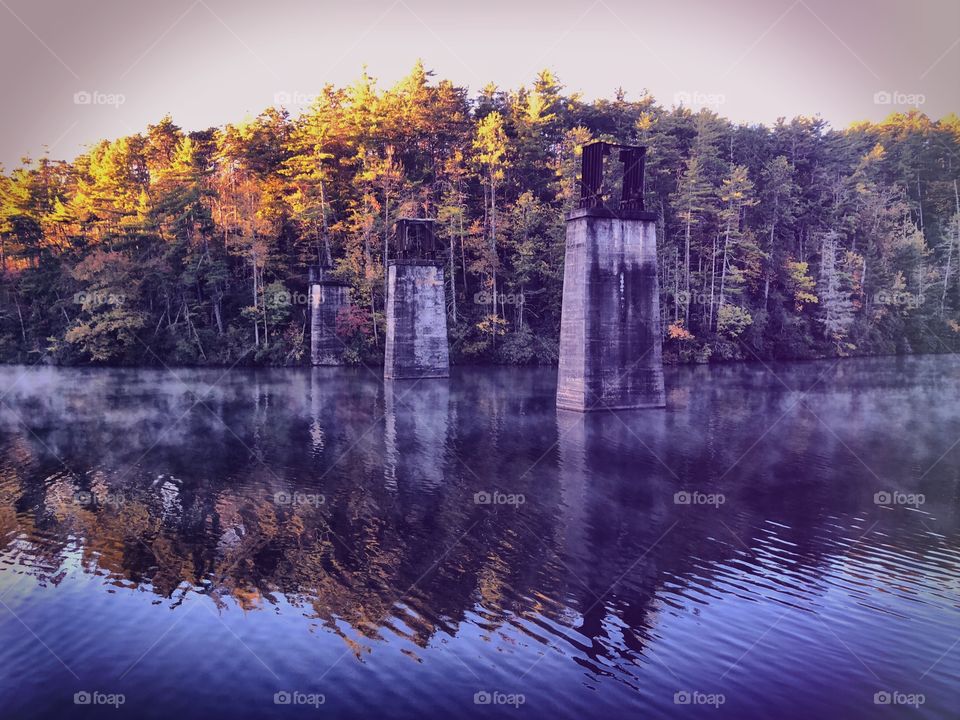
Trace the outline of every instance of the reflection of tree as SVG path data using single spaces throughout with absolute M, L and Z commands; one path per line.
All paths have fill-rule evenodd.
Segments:
M 659 612 L 665 582 L 681 595 L 694 583 L 708 592 L 716 568 L 729 562 L 750 563 L 742 548 L 763 542 L 758 529 L 775 516 L 792 551 L 777 558 L 778 582 L 814 581 L 838 548 L 818 504 L 783 504 L 783 495 L 817 493 L 833 499 L 832 516 L 859 508 L 854 494 L 836 489 L 849 481 L 846 450 L 807 415 L 782 420 L 791 445 L 759 444 L 735 473 L 727 473 L 769 418 L 781 415 L 793 398 L 758 388 L 733 394 L 712 383 L 676 397 L 672 412 L 582 415 L 554 412 L 551 376 L 512 370 L 478 373 L 466 390 L 457 377 L 422 389 L 386 388 L 360 371 L 353 375 L 323 371 L 243 374 L 209 392 L 215 378 L 191 373 L 183 383 L 159 384 L 149 373 L 83 374 L 89 386 L 48 374 L 36 392 L 15 394 L 14 407 L 29 408 L 30 433 L 1 412 L 0 527 L 3 561 L 48 583 L 60 582 L 72 556 L 115 587 L 146 589 L 177 604 L 190 592 L 206 593 L 216 605 L 254 611 L 285 600 L 362 652 L 357 635 L 372 643 L 392 632 L 424 647 L 439 633 L 454 633 L 468 615 L 491 636 L 518 631 L 546 644 L 575 644 L 580 662 L 594 673 L 629 670 L 642 654 Z M 735 512 L 691 511 L 673 504 L 673 492 L 683 488 L 723 491 Z M 520 508 L 476 505 L 473 493 L 496 490 L 526 495 Z M 832 412 L 867 424 L 871 408 L 852 396 Z M 798 475 L 792 464 L 809 455 L 823 463 L 816 474 Z M 283 504 L 274 498 L 280 491 L 326 500 Z M 199 406 L 163 433 L 199 396 L 210 409 Z M 118 382 L 132 393 L 132 403 L 117 399 Z M 76 492 L 89 493 L 89 504 L 77 504 Z

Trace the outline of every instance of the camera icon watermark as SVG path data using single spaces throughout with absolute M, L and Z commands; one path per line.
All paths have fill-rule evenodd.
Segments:
M 873 302 L 878 305 L 902 307 L 910 309 L 915 309 L 920 307 L 924 304 L 925 298 L 923 294 L 903 291 L 896 291 L 880 290 L 873 295 Z
M 95 90 L 90 91 L 86 90 L 79 90 L 73 94 L 73 101 L 75 105 L 87 105 L 110 106 L 117 108 L 126 103 L 126 98 L 124 94 L 120 93 L 107 93 Z
M 518 708 L 526 702 L 525 694 L 519 693 L 508 693 L 495 690 L 491 691 L 481 690 L 473 694 L 473 703 L 479 705 L 504 705 Z
M 74 503 L 82 507 L 107 506 L 121 507 L 126 501 L 124 494 L 119 492 L 111 492 L 104 494 L 98 495 L 91 491 L 87 490 L 81 490 L 74 493 Z
M 272 296 L 276 301 L 287 305 L 298 306 L 306 306 L 310 304 L 310 294 L 296 291 L 293 292 L 285 291 L 283 292 L 277 293 Z
M 318 94 L 305 93 L 298 90 L 281 90 L 274 93 L 274 105 L 287 107 L 288 106 L 302 106 L 311 105 L 316 101 L 319 96 Z
M 673 699 L 674 705 L 685 705 L 710 706 L 718 708 L 725 703 L 726 699 L 724 694 L 720 693 L 707 693 L 696 690 L 679 690 L 674 693 Z
M 675 505 L 692 506 L 699 506 L 704 505 L 718 508 L 726 502 L 725 494 L 719 493 L 704 493 L 697 491 L 677 491 L 672 498 Z
M 317 493 L 309 493 L 285 491 L 278 491 L 273 496 L 273 500 L 276 505 L 291 507 L 304 506 L 317 507 L 326 503 L 325 495 Z
M 899 91 L 878 90 L 873 95 L 873 104 L 880 105 L 918 107 L 926 103 L 926 98 L 924 94 L 920 93 L 906 93 Z
M 502 493 L 498 491 L 489 492 L 485 491 L 481 491 L 474 494 L 474 503 L 478 505 L 509 505 L 518 506 L 525 503 L 525 496 L 520 493 Z
M 83 291 L 73 294 L 73 303 L 92 308 L 104 305 L 112 305 L 121 306 L 126 303 L 126 295 L 121 293 L 116 293 L 96 291 Z
M 673 94 L 674 105 L 681 106 L 694 110 L 705 108 L 716 110 L 726 102 L 726 98 L 723 93 L 702 91 L 703 90 L 681 90 Z
M 873 701 L 875 705 L 886 705 L 907 706 L 917 708 L 925 703 L 925 695 L 921 693 L 906 693 L 894 690 L 881 690 L 874 694 Z
M 899 491 L 893 490 L 891 491 L 879 491 L 874 494 L 873 500 L 876 505 L 883 506 L 897 506 L 918 507 L 925 503 L 925 495 L 921 493 L 906 493 Z
M 675 294 L 675 297 L 678 304 L 682 306 L 693 305 L 701 305 L 706 306 L 710 304 L 711 300 L 710 295 L 705 293 L 690 292 L 682 290 Z
M 98 691 L 79 691 L 73 695 L 73 701 L 75 705 L 84 705 L 111 706 L 117 709 L 125 703 L 125 695 L 121 693 L 106 693 Z
M 320 693 L 308 693 L 294 690 L 292 691 L 278 691 L 273 696 L 274 705 L 305 706 L 313 707 L 317 709 L 326 702 L 325 695 Z
M 521 305 L 526 301 L 522 293 L 494 293 L 485 291 L 481 291 L 474 294 L 473 299 L 474 303 L 480 305 L 491 305 L 495 301 L 501 305 Z

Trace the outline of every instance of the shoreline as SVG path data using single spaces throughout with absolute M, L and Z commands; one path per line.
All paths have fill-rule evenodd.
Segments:
M 32 364 L 0 361 L 0 367 L 11 368 L 39 368 L 70 370 L 74 369 L 93 370 L 205 370 L 322 370 L 326 371 L 345 370 L 365 370 L 380 374 L 383 370 L 383 364 L 316 365 L 306 364 L 289 365 L 205 364 L 179 365 L 158 363 L 133 365 L 84 363 L 71 365 L 37 362 Z M 763 365 L 767 363 L 811 363 L 835 360 L 842 361 L 894 358 L 935 357 L 954 355 L 960 356 L 960 352 L 949 350 L 938 352 L 866 354 L 842 356 L 830 355 L 818 357 L 750 358 L 711 361 L 706 363 L 688 362 L 663 364 L 664 369 L 694 368 L 745 365 Z M 557 363 L 543 364 L 471 363 L 451 362 L 451 369 L 557 369 Z

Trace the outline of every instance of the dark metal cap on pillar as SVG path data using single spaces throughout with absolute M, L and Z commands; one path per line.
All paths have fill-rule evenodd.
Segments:
M 601 216 L 648 220 L 655 216 L 644 211 L 644 172 L 647 147 L 643 146 L 626 145 L 597 141 L 584 146 L 582 151 L 581 194 L 578 209 L 571 216 Z M 623 167 L 621 177 L 610 183 L 606 182 L 609 171 L 605 166 L 605 159 L 613 149 L 619 149 L 618 158 Z M 611 199 L 618 183 L 620 187 L 620 198 L 617 203 Z
M 396 223 L 393 257 L 389 260 L 409 263 L 414 262 L 421 262 L 434 263 L 442 261 L 443 251 L 436 237 L 435 230 L 436 220 L 425 218 L 399 218 Z

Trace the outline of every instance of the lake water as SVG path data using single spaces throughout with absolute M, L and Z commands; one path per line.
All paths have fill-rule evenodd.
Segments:
M 53 717 L 168 718 L 257 717 L 842 718 L 957 717 L 960 670 L 960 358 L 940 356 L 667 369 L 668 409 L 580 415 L 554 409 L 555 369 L 458 368 L 450 379 L 387 384 L 366 369 L 218 370 L 0 368 L 0 716 L 16 718 Z

